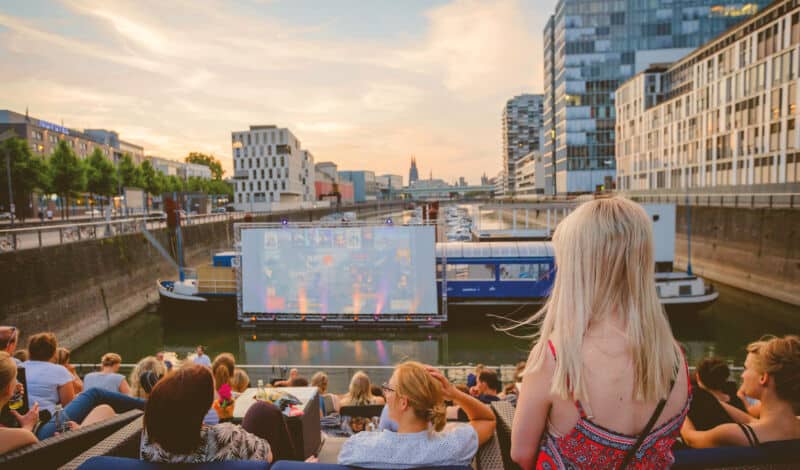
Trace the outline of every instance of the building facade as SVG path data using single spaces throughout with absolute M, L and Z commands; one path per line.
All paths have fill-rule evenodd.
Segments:
M 352 204 L 354 200 L 353 184 L 349 182 L 340 181 L 338 174 L 338 165 L 333 162 L 321 162 L 315 164 L 315 180 L 314 184 L 315 190 L 315 196 L 317 200 L 328 200 L 335 204 L 337 200 L 345 204 Z
M 615 118 L 614 93 L 623 82 L 652 64 L 673 62 L 755 13 L 768 4 L 768 0 L 754 0 L 748 3 L 732 0 L 675 0 L 671 2 L 658 2 L 603 0 L 560 0 L 544 31 L 545 100 L 544 109 L 544 152 L 546 167 L 546 192 L 559 194 L 591 192 L 615 179 Z
M 290 130 L 272 125 L 255 125 L 244 131 L 232 131 L 232 152 L 234 167 L 234 204 L 237 210 L 258 211 L 270 211 L 274 208 L 284 208 L 299 207 L 304 202 L 311 202 L 315 200 L 313 155 L 302 149 L 300 142 Z
M 91 138 L 108 146 L 113 149 L 113 155 L 112 159 L 116 164 L 125 154 L 130 155 L 133 162 L 137 165 L 141 164 L 145 158 L 143 147 L 132 143 L 121 140 L 118 133 L 112 130 L 98 129 L 86 129 L 85 131 Z
M 545 187 L 544 161 L 541 151 L 534 151 L 524 156 L 515 163 L 515 178 L 517 186 L 515 192 L 515 196 L 537 195 L 544 195 Z
M 755 16 L 678 61 L 666 66 L 651 67 L 623 84 L 616 92 L 617 132 L 617 187 L 624 191 L 682 190 L 692 188 L 725 188 L 798 182 L 798 164 L 800 160 L 800 142 L 797 130 L 798 78 L 800 71 L 800 1 L 788 0 L 773 3 Z
M 503 177 L 504 193 L 513 194 L 516 189 L 514 163 L 530 152 L 540 150 L 540 134 L 542 130 L 543 108 L 543 95 L 523 94 L 508 100 L 503 110 L 502 121 L 503 143 Z
M 403 187 L 403 177 L 400 175 L 385 174 L 385 175 L 376 176 L 376 181 L 380 195 L 382 199 L 394 199 L 399 198 L 401 194 L 400 191 Z
M 370 171 L 340 171 L 338 172 L 340 182 L 347 182 L 353 185 L 354 202 L 359 202 L 374 201 L 378 199 L 378 188 L 376 178 L 374 172 Z
M 144 158 L 151 162 L 154 169 L 166 176 L 175 176 L 185 180 L 191 177 L 196 177 L 210 180 L 213 176 L 209 167 L 204 165 L 183 162 L 176 160 L 150 155 Z

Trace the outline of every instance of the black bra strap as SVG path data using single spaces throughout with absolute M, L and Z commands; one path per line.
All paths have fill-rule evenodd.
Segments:
M 737 423 L 738 425 L 745 435 L 751 447 L 757 447 L 760 443 L 753 429 L 749 425 L 745 424 Z
M 624 470 L 633 458 L 646 437 L 652 430 L 655 424 L 662 412 L 666 404 L 667 400 L 666 398 L 659 401 L 656 408 L 653 413 L 644 430 L 640 434 L 636 442 L 627 452 L 618 470 Z M 675 381 L 673 379 L 670 386 L 670 394 L 674 386 Z

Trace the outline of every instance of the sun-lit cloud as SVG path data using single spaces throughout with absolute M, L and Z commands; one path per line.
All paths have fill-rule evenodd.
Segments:
M 453 180 L 462 175 L 474 183 L 482 173 L 495 174 L 501 166 L 500 116 L 506 99 L 523 92 L 541 92 L 541 31 L 556 0 L 462 0 L 408 3 L 415 31 L 374 4 L 367 14 L 353 8 L 337 8 L 335 16 L 314 16 L 314 2 L 193 0 L 111 2 L 96 0 L 65 0 L 40 6 L 44 14 L 16 8 L 22 1 L 0 3 L 0 57 L 4 70 L 0 107 L 21 111 L 30 107 L 31 115 L 78 128 L 100 127 L 117 130 L 124 139 L 144 145 L 146 153 L 180 159 L 191 151 L 212 152 L 222 159 L 225 169 L 231 170 L 230 133 L 253 124 L 274 124 L 290 128 L 319 161 L 335 160 L 342 169 L 369 169 L 381 173 L 407 174 L 410 156 L 415 154 L 423 174 Z M 363 24 L 381 24 L 385 31 L 355 31 Z M 295 8 L 295 14 L 286 16 L 286 8 Z

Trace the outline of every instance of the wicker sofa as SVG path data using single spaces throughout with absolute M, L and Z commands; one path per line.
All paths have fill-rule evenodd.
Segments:
M 66 463 L 82 452 L 92 447 L 132 421 L 142 416 L 142 410 L 131 410 L 106 420 L 72 431 L 45 439 L 37 443 L 13 451 L 0 456 L 0 468 L 26 468 L 35 469 L 56 468 Z

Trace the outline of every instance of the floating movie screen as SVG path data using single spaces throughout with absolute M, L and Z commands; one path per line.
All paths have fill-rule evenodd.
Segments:
M 387 226 L 362 227 L 268 228 L 244 228 L 241 233 L 241 257 L 243 313 L 357 314 L 368 315 L 393 314 L 438 314 L 438 307 L 435 274 L 435 239 L 434 228 L 429 226 Z

